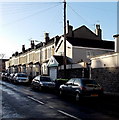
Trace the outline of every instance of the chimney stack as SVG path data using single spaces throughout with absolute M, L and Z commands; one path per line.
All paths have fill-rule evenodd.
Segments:
M 50 38 L 49 37 L 49 33 L 45 33 L 44 36 L 45 34 L 45 43 L 47 43 L 48 42 Z
M 25 50 L 25 45 L 22 45 L 22 51 L 24 54 Z
M 119 54 L 119 34 L 113 36 L 115 39 L 115 52 L 118 52 Z
M 102 30 L 100 29 L 100 25 L 98 24 L 96 24 L 95 34 L 101 39 L 102 39 Z
M 69 20 L 67 20 L 67 24 L 66 33 L 68 37 L 73 37 L 73 26 L 69 25 Z
M 16 56 L 19 54 L 17 50 L 15 53 L 15 57 Z
M 70 32 L 69 31 L 69 20 L 67 20 L 67 22 L 66 33 Z
M 35 43 L 34 45 L 34 40 L 31 40 L 31 48 L 34 49 Z

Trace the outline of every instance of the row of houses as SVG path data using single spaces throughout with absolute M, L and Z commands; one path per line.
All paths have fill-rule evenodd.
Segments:
M 73 31 L 73 26 L 70 25 L 68 20 L 67 22 L 67 26 L 66 43 L 66 49 L 67 63 L 66 68 L 67 78 L 76 77 L 89 77 L 96 78 L 94 74 L 99 74 L 95 73 L 94 72 L 96 68 L 102 64 L 98 62 L 100 56 L 108 54 L 108 55 L 115 54 L 117 53 L 113 50 L 119 48 L 114 46 L 118 45 L 116 44 L 112 41 L 102 40 L 102 31 L 100 27 L 100 25 L 96 25 L 95 31 L 91 31 L 89 28 L 84 25 L 74 30 Z M 58 36 L 58 35 L 52 38 L 49 37 L 49 33 L 45 33 L 45 42 L 41 42 L 35 45 L 35 43 L 32 39 L 31 43 L 31 47 L 27 49 L 25 49 L 25 45 L 22 46 L 22 52 L 15 52 L 6 63 L 6 69 L 9 73 L 24 72 L 28 74 L 29 76 L 33 77 L 40 74 L 43 75 L 49 75 L 52 79 L 63 78 L 64 76 L 64 65 L 63 67 L 64 61 L 64 35 Z M 103 64 L 103 68 L 104 67 L 106 67 L 111 63 L 107 64 Z M 118 57 L 118 52 L 117 55 Z

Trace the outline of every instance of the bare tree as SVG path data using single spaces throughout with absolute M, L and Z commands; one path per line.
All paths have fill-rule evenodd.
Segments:
M 0 54 L 0 59 L 3 59 L 5 56 L 5 54 L 3 53 Z

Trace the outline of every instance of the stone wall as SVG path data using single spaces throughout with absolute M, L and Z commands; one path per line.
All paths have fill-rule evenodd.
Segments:
M 67 79 L 79 77 L 79 78 L 84 77 L 88 78 L 89 76 L 89 71 L 85 68 L 78 68 L 74 69 L 68 69 L 66 70 L 66 74 L 67 78 L 66 76 Z M 58 70 L 58 78 L 64 78 L 64 70 Z
M 91 70 L 91 78 L 96 80 L 104 89 L 104 91 L 109 92 L 114 92 L 119 93 L 119 67 L 114 68 L 110 67 L 112 68 L 95 68 Z

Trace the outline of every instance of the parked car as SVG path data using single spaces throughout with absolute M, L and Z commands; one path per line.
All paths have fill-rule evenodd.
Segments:
M 10 82 L 14 82 L 13 76 L 14 78 L 15 73 L 11 73 L 8 78 L 8 79 Z
M 28 83 L 29 81 L 27 74 L 23 73 L 16 73 L 13 78 L 15 84 L 16 83 Z
M 45 89 L 45 90 L 48 89 L 55 89 L 55 82 L 48 76 L 44 76 L 38 75 L 40 76 L 37 76 L 33 79 L 31 84 L 32 88 L 35 88 L 40 90 Z
M 5 73 L 5 80 L 9 80 L 10 73 L 9 75 L 9 73 Z
M 5 80 L 5 72 L 2 72 L 1 75 L 1 79 L 4 80 Z
M 65 79 L 59 78 L 55 80 L 56 90 L 58 92 L 60 85 L 65 84 L 68 80 L 69 79 Z
M 89 97 L 96 96 L 102 96 L 103 94 L 103 88 L 94 80 L 89 79 L 85 78 L 73 78 L 71 79 L 67 82 L 65 84 L 61 85 L 59 90 L 59 94 L 62 95 L 64 94 L 74 96 L 76 101 L 77 101 L 81 100 L 79 99 L 86 96 L 91 96 Z

